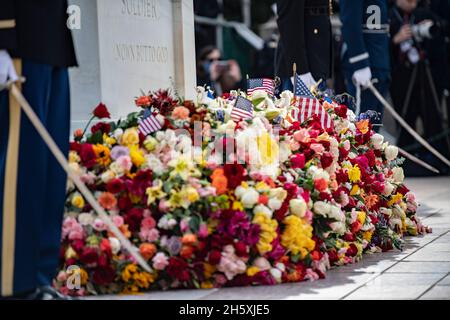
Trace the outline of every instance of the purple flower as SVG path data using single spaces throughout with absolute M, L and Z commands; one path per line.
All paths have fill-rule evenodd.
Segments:
M 130 153 L 128 148 L 127 147 L 119 146 L 115 146 L 111 151 L 111 155 L 110 155 L 113 160 L 116 160 L 122 156 L 129 156 Z

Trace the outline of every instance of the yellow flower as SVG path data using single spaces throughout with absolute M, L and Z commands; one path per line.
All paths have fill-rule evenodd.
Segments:
M 356 184 L 354 185 L 353 186 L 350 192 L 351 197 L 352 196 L 357 195 L 360 193 L 360 189 L 358 185 Z
M 93 149 L 96 155 L 96 159 L 97 163 L 104 166 L 108 166 L 111 162 L 110 153 L 110 149 L 107 147 L 103 145 L 99 144 L 95 145 L 93 145 Z
M 69 154 L 69 163 L 79 163 L 80 159 L 80 158 L 76 151 L 70 151 Z
M 255 185 L 255 189 L 260 192 L 270 191 L 270 187 L 263 181 L 261 181 L 259 182 Z
M 234 201 L 232 206 L 232 210 L 235 211 L 244 211 L 244 209 L 242 203 L 239 201 Z
M 123 281 L 127 282 L 131 279 L 133 274 L 137 272 L 137 266 L 134 264 L 128 264 L 124 269 L 122 272 L 121 277 Z
M 190 176 L 198 176 L 200 173 L 196 168 L 195 164 L 193 162 L 189 157 L 185 156 L 181 156 L 174 159 L 173 159 L 168 163 L 169 167 L 173 168 L 170 173 L 170 178 L 174 178 L 178 176 L 182 178 L 182 179 L 186 181 Z
M 200 286 L 202 290 L 203 289 L 210 289 L 214 288 L 213 284 L 209 281 L 203 281 Z
M 366 213 L 363 211 L 359 211 L 357 214 L 357 219 L 361 224 L 365 224 L 364 223 L 366 219 Z
M 215 266 L 208 263 L 205 263 L 204 266 L 204 275 L 206 279 L 211 278 L 215 271 L 216 271 L 216 267 Z
M 154 151 L 156 147 L 158 144 L 158 140 L 151 136 L 147 136 L 147 137 L 144 141 L 144 146 L 147 151 L 150 152 Z
M 308 253 L 314 249 L 315 243 L 312 239 L 312 233 L 313 229 L 311 225 L 307 224 L 304 220 L 294 215 L 289 215 L 291 216 L 286 217 L 283 222 L 286 226 L 285 230 L 281 236 L 281 244 L 295 255 L 300 254 L 301 258 L 304 258 Z
M 265 132 L 261 136 L 257 137 L 257 144 L 261 162 L 262 165 L 266 165 L 273 164 L 278 158 L 279 150 L 278 143 L 273 139 L 272 138 L 269 133 Z
M 258 251 L 262 254 L 269 252 L 273 249 L 271 244 L 278 234 L 276 232 L 278 225 L 277 221 L 272 219 L 268 217 L 265 213 L 257 212 L 254 217 L 252 222 L 259 225 L 261 229 L 260 236 L 257 246 Z
M 75 207 L 81 209 L 85 206 L 85 202 L 83 197 L 78 193 L 74 193 L 76 194 L 72 197 L 71 204 Z
M 110 146 L 114 145 L 117 142 L 115 138 L 108 136 L 105 132 L 103 135 L 103 139 L 104 143 Z
M 149 205 L 153 203 L 157 199 L 161 199 L 166 196 L 166 194 L 162 189 L 163 184 L 162 181 L 158 179 L 154 181 L 154 186 L 152 187 L 147 188 L 146 193 L 146 194 L 148 198 L 147 203 Z
M 397 195 L 392 196 L 391 200 L 388 202 L 388 206 L 391 206 L 401 201 L 403 197 L 404 196 L 400 193 L 395 194 Z
M 179 191 L 171 190 L 171 196 L 169 199 L 169 205 L 173 208 L 175 208 L 182 207 L 186 209 L 191 205 L 191 203 L 198 201 L 200 197 L 196 189 L 190 186 L 185 186 Z
M 145 159 L 142 149 L 141 151 L 137 145 L 136 145 L 129 147 L 130 151 L 130 157 L 132 162 L 135 166 L 139 168 L 143 164 L 145 163 Z
M 130 146 L 139 144 L 139 134 L 137 129 L 135 128 L 128 128 L 130 129 L 126 129 L 121 138 L 121 144 L 125 146 Z
M 70 246 L 69 246 L 66 251 L 65 254 L 65 259 L 78 258 L 78 256 L 75 250 Z
M 363 232 L 363 237 L 366 241 L 370 242 L 373 234 L 373 231 L 369 231 L 371 230 Z
M 359 182 L 361 177 L 361 172 L 358 165 L 357 164 L 348 170 L 348 175 L 350 182 L 355 183 Z
M 259 268 L 255 266 L 250 266 L 252 267 L 249 267 L 246 271 L 247 276 L 251 277 L 253 276 L 259 272 L 260 272 L 260 269 Z

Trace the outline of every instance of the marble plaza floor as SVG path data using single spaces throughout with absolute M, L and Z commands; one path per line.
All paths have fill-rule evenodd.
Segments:
M 313 282 L 305 282 L 294 284 L 286 284 L 275 286 L 267 286 L 217 289 L 209 290 L 186 290 L 163 292 L 155 292 L 134 296 L 108 296 L 98 297 L 94 299 L 124 299 L 151 300 L 166 299 L 170 300 L 191 299 L 197 300 L 258 299 L 385 299 L 450 299 L 450 177 L 420 178 L 408 179 L 408 187 L 415 192 L 421 204 L 419 215 L 425 224 L 433 228 L 433 233 L 424 236 L 407 238 L 404 252 L 394 251 L 381 254 L 365 255 L 362 261 L 356 264 L 337 268 L 329 271 L 326 279 Z

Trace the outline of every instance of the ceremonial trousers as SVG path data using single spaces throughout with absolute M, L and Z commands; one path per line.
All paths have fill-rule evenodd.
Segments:
M 9 95 L 8 91 L 4 90 L 0 93 L 0 244 L 1 251 L 0 262 L 1 277 L 0 282 L 2 296 L 9 296 L 22 293 L 43 285 L 50 285 L 58 267 L 60 244 L 66 185 L 66 175 L 24 113 L 20 111 L 16 101 Z M 16 69 L 21 69 L 26 81 L 22 86 L 22 92 L 63 153 L 67 155 L 69 147 L 70 114 L 69 83 L 67 67 L 56 67 L 24 60 L 20 63 L 16 63 Z

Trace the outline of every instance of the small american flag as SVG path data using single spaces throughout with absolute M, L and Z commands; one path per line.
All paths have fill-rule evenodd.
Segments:
M 160 123 L 153 114 L 150 114 L 139 121 L 139 132 L 146 136 L 161 129 L 162 127 Z
M 294 84 L 294 93 L 295 97 L 300 97 L 298 96 L 314 98 L 314 96 L 311 92 L 307 87 L 305 83 L 301 80 L 301 77 L 297 74 L 295 75 Z
M 254 118 L 253 117 L 253 106 L 252 102 L 245 98 L 241 96 L 237 96 L 239 97 L 236 100 L 235 105 L 232 110 L 231 114 L 231 118 L 236 122 L 238 122 L 242 120 L 246 120 Z
M 256 79 L 248 79 L 247 84 L 248 85 L 247 94 L 250 95 L 255 91 L 258 90 L 263 90 L 267 92 L 268 94 L 273 95 L 274 93 L 274 80 L 266 78 L 258 78 Z
M 318 99 L 314 98 L 306 97 L 296 97 L 295 107 L 297 108 L 292 109 L 291 114 L 290 113 L 292 119 L 301 123 L 302 123 L 310 118 L 314 115 L 316 115 L 319 117 L 322 127 L 327 129 L 332 128 L 333 124 L 330 116 L 322 106 Z

